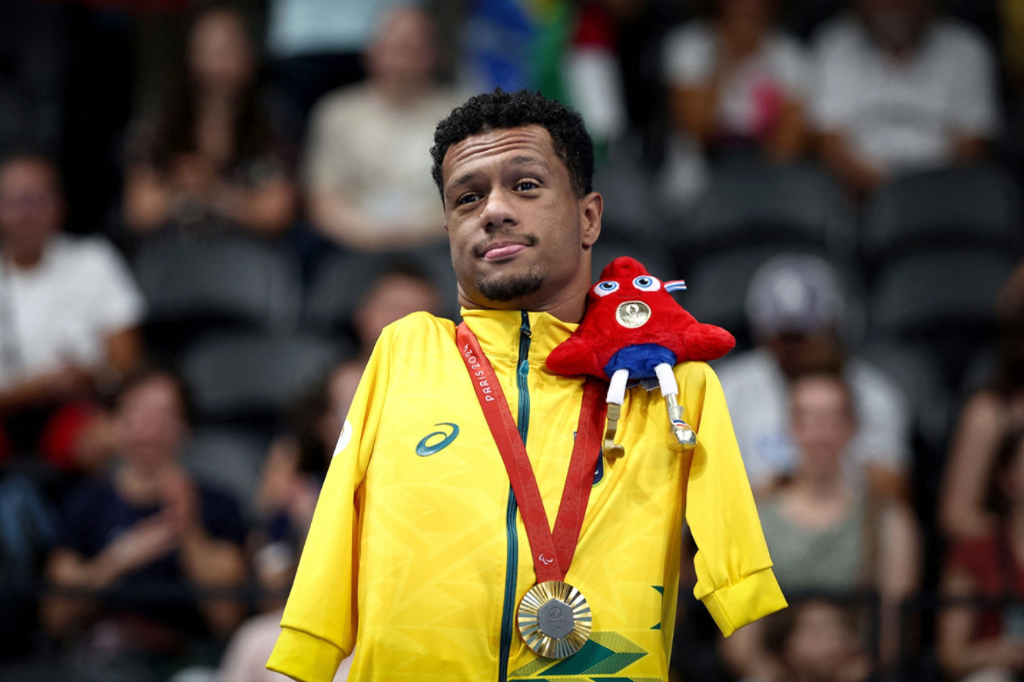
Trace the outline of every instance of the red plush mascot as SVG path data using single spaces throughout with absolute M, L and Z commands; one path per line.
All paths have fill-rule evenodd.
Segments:
M 657 379 L 668 408 L 674 450 L 691 449 L 696 443 L 695 433 L 682 419 L 683 408 L 677 403 L 678 387 L 672 367 L 684 361 L 710 361 L 721 357 L 735 346 L 735 338 L 721 327 L 699 323 L 671 297 L 670 292 L 685 289 L 685 283 L 680 280 L 663 283 L 651 275 L 641 263 L 627 256 L 614 259 L 602 272 L 600 281 L 589 291 L 587 311 L 576 332 L 549 355 L 547 365 L 554 372 L 565 375 L 586 374 L 609 380 L 608 403 L 608 423 L 604 446 L 605 453 L 611 456 L 621 455 L 625 450 L 613 441 L 628 379 Z

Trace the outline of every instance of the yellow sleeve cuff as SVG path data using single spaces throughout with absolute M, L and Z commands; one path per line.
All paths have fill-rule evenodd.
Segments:
M 347 654 L 329 642 L 304 632 L 284 627 L 278 639 L 266 667 L 272 671 L 280 673 L 300 682 L 331 682 L 341 662 Z
M 784 608 L 788 605 L 783 595 L 772 570 L 768 568 L 751 574 L 739 582 L 719 589 L 703 597 L 703 602 L 724 636 L 728 637 L 738 628 Z

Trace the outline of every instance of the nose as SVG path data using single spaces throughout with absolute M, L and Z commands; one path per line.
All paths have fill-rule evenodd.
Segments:
M 518 224 L 518 217 L 510 197 L 504 192 L 499 190 L 490 193 L 486 199 L 486 204 L 481 214 L 481 219 L 484 229 L 489 232 L 498 230 L 506 226 L 512 226 Z

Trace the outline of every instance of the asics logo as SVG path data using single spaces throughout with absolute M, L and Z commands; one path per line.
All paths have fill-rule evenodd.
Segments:
M 451 433 L 441 430 L 432 432 L 428 434 L 416 445 L 416 454 L 421 457 L 425 457 L 433 455 L 442 450 L 452 443 L 457 437 L 460 431 L 458 426 L 453 423 L 439 423 L 434 426 L 442 427 L 444 426 L 451 427 Z M 436 437 L 441 437 L 441 440 L 437 441 Z M 431 439 L 435 439 L 435 442 L 431 443 Z

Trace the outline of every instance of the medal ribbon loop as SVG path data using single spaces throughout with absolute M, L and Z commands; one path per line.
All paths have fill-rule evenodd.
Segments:
M 603 400 L 601 382 L 592 376 L 586 380 L 574 446 L 553 532 L 550 528 L 535 476 L 526 449 L 492 366 L 484 354 L 474 333 L 463 321 L 457 328 L 456 340 L 490 430 L 503 460 L 525 526 L 531 549 L 538 583 L 552 580 L 563 581 L 575 553 L 589 499 L 600 447 L 607 406 Z

